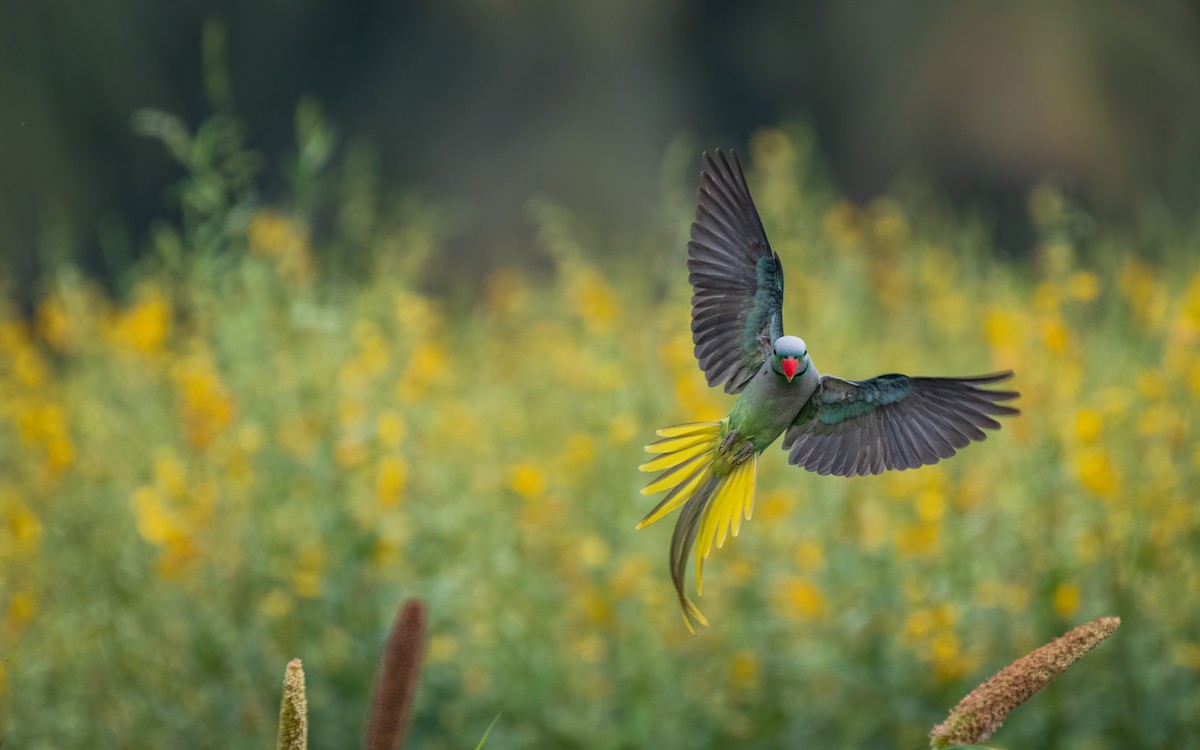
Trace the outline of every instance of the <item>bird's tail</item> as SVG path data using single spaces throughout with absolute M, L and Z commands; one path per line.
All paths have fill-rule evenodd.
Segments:
M 670 569 L 687 628 L 694 634 L 694 624 L 707 625 L 707 619 L 684 593 L 686 560 L 692 548 L 696 546 L 696 571 L 697 593 L 702 593 L 702 564 L 714 547 L 721 548 L 730 534 L 737 536 L 743 518 L 748 520 L 752 514 L 755 485 L 756 453 L 735 466 L 720 450 L 721 442 L 728 429 L 727 421 L 699 422 L 666 427 L 657 431 L 661 439 L 645 447 L 646 451 L 657 456 L 638 467 L 645 472 L 663 471 L 641 492 L 648 495 L 669 489 L 668 493 L 642 520 L 636 528 L 644 528 L 682 506 L 670 546 Z

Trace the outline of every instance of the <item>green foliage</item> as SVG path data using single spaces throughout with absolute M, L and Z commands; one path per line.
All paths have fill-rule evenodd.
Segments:
M 1192 604 L 1200 590 L 1200 522 L 1194 509 L 1200 454 L 1200 280 L 1193 265 L 1197 236 L 1160 226 L 1150 238 L 1077 233 L 1071 207 L 1039 197 L 1043 242 L 1031 268 L 994 258 L 978 227 L 905 195 L 860 207 L 836 200 L 813 174 L 805 140 L 769 130 L 751 144 L 752 186 L 787 275 L 786 330 L 806 337 L 817 368 L 855 378 L 890 371 L 959 375 L 1013 366 L 1024 414 L 988 440 L 939 467 L 857 480 L 820 477 L 789 468 L 777 450 L 763 456 L 754 520 L 709 560 L 703 607 L 712 624 L 696 639 L 685 634 L 666 572 L 668 525 L 633 532 L 647 507 L 636 468 L 656 426 L 723 415 L 731 401 L 705 388 L 691 354 L 683 244 L 643 240 L 637 262 L 604 262 L 609 246 L 574 233 L 568 211 L 535 206 L 548 280 L 504 269 L 481 281 L 473 304 L 455 307 L 421 292 L 420 258 L 439 249 L 436 212 L 372 194 L 353 180 L 371 173 L 362 157 L 336 158 L 310 112 L 297 118 L 304 145 L 295 165 L 338 217 L 328 237 L 314 237 L 312 207 L 268 208 L 254 194 L 255 168 L 235 124 L 218 118 L 191 132 L 160 114 L 138 120 L 188 168 L 178 192 L 184 220 L 156 231 L 157 256 L 131 273 L 126 298 L 111 299 L 74 273 L 58 274 L 31 320 L 6 312 L 0 322 L 0 689 L 5 743 L 24 748 L 107 746 L 263 748 L 275 733 L 278 664 L 302 653 L 309 677 L 312 747 L 344 747 L 361 735 L 374 667 L 395 600 L 416 595 L 430 602 L 429 649 L 411 731 L 413 748 L 470 748 L 500 710 L 506 747 L 918 747 L 956 698 L 1001 664 L 1083 618 L 1112 612 L 1126 619 L 1123 635 L 1015 715 L 1002 735 L 1008 747 L 1193 748 L 1200 733 L 1200 652 Z M 316 264 L 313 245 L 358 249 L 361 274 Z M 1133 247 L 1163 259 L 1151 264 L 1130 254 Z M 670 219 L 681 238 L 687 214 Z

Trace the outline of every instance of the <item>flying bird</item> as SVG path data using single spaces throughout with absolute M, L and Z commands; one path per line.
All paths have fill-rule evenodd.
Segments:
M 644 448 L 655 457 L 639 466 L 644 472 L 663 472 L 642 490 L 643 495 L 668 492 L 637 526 L 639 530 L 681 508 L 669 549 L 671 575 L 689 632 L 708 621 L 683 591 L 686 563 L 692 547 L 696 548 L 696 589 L 701 594 L 703 561 L 752 515 L 757 457 L 782 435 L 789 463 L 821 475 L 858 476 L 934 464 L 1001 426 L 995 418 L 1020 413 L 1006 403 L 1019 393 L 990 387 L 1013 376 L 1011 371 L 974 377 L 952 378 L 886 374 L 859 382 L 817 373 L 804 339 L 783 333 L 782 310 L 784 279 L 780 259 L 771 249 L 736 153 L 705 153 L 697 208 L 688 245 L 689 280 L 693 288 L 691 325 L 695 355 L 710 387 L 723 386 L 726 393 L 739 395 L 729 414 L 721 421 L 680 424 L 657 430 L 660 439 Z

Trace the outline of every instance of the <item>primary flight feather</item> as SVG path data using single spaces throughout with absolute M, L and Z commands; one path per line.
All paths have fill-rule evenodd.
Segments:
M 936 463 L 1000 426 L 994 417 L 1016 415 L 1018 410 L 1003 403 L 1017 397 L 1017 392 L 988 387 L 1012 377 L 1012 372 L 961 378 L 937 378 L 887 374 L 856 383 L 816 372 L 803 339 L 784 334 L 782 324 L 783 272 L 779 257 L 771 250 L 736 153 L 706 154 L 688 252 L 689 280 L 693 288 L 691 325 L 695 354 L 709 385 L 739 395 L 729 415 L 718 422 L 687 423 L 657 430 L 660 439 L 645 448 L 656 456 L 639 467 L 646 472 L 662 471 L 642 493 L 668 492 L 637 526 L 643 528 L 681 508 L 670 546 L 670 571 L 688 629 L 708 622 L 683 591 L 687 558 L 695 546 L 697 591 L 702 591 L 702 562 L 752 515 L 757 457 L 782 435 L 789 462 L 822 475 L 854 476 L 908 469 Z

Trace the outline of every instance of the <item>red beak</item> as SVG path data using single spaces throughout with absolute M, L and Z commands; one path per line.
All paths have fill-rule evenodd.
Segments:
M 796 374 L 799 368 L 799 362 L 797 358 L 793 357 L 787 357 L 782 360 L 781 365 L 784 374 L 788 382 L 791 382 L 793 378 Z

